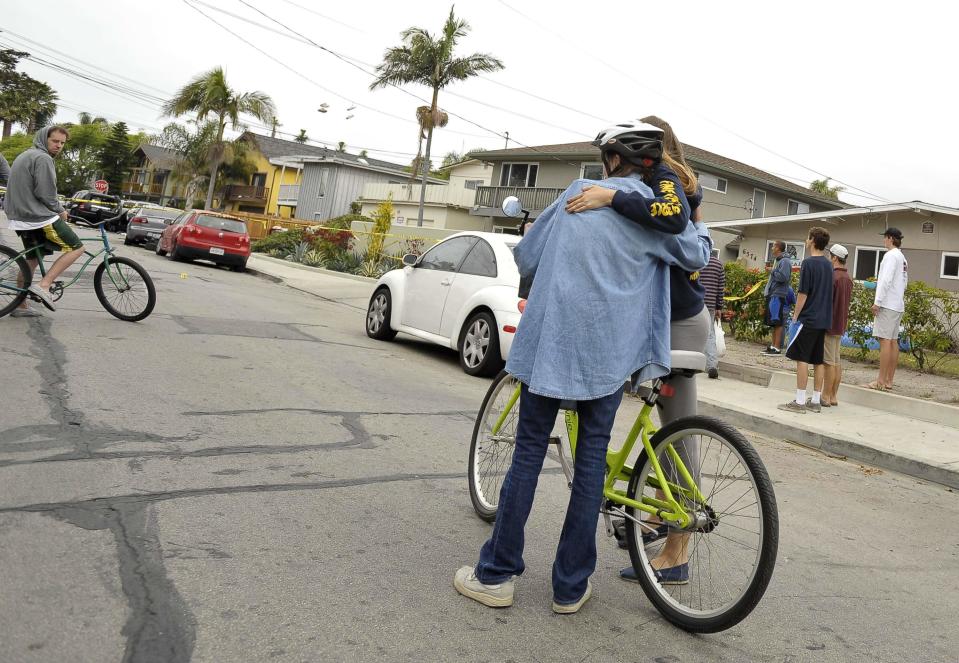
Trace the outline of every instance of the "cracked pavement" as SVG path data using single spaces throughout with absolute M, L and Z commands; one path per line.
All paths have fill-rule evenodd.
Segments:
M 954 661 L 959 647 L 959 535 L 949 524 L 959 521 L 956 493 L 751 434 L 776 483 L 782 527 L 779 563 L 767 594 L 751 618 L 725 633 L 692 637 L 665 624 L 637 587 L 615 578 L 626 559 L 601 531 L 593 598 L 579 615 L 558 617 L 550 612 L 550 565 L 569 492 L 548 459 L 527 533 L 527 573 L 517 581 L 517 605 L 494 612 L 457 595 L 451 587 L 452 572 L 473 561 L 490 528 L 472 514 L 464 474 L 474 418 L 488 383 L 462 374 L 453 353 L 401 337 L 391 344 L 372 341 L 363 334 L 363 311 L 246 274 L 163 260 L 144 250 L 121 248 L 149 270 L 158 284 L 158 308 L 144 323 L 124 323 L 103 312 L 88 286 L 67 291 L 56 312 L 35 320 L 0 318 L 3 392 L 0 401 L 0 661 L 182 662 L 189 661 L 851 661 Z M 626 403 L 616 428 L 627 428 L 632 404 Z

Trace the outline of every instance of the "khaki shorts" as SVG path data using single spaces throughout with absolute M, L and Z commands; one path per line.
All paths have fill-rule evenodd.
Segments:
M 886 308 L 880 306 L 879 311 L 875 318 L 872 330 L 872 336 L 881 339 L 898 339 L 899 335 L 899 328 L 903 313 Z
M 840 352 L 841 342 L 841 336 L 828 334 L 825 336 L 824 349 L 824 363 L 833 366 L 839 366 L 841 363 L 841 356 Z

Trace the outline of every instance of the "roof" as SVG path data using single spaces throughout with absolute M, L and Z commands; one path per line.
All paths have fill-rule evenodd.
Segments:
M 708 222 L 704 224 L 711 229 L 731 228 L 736 229 L 756 225 L 764 225 L 780 223 L 811 222 L 838 217 L 841 221 L 843 217 L 906 211 L 911 211 L 927 215 L 933 213 L 950 215 L 959 217 L 959 209 L 931 204 L 920 201 L 906 202 L 855 208 L 851 207 L 840 210 L 833 210 L 824 212 L 768 217 Z
M 807 188 L 771 174 L 749 165 L 688 144 L 683 143 L 685 154 L 691 165 L 719 174 L 727 173 L 793 193 L 804 198 L 832 208 L 844 208 L 850 205 L 824 196 Z M 474 153 L 474 157 L 482 159 L 490 158 L 499 159 L 540 155 L 571 158 L 580 157 L 598 161 L 599 149 L 589 142 L 572 143 L 526 147 L 487 151 Z
M 363 157 L 343 151 L 333 150 L 325 147 L 276 138 L 247 131 L 239 137 L 243 139 L 252 139 L 257 145 L 263 155 L 268 159 L 277 159 L 285 157 L 316 157 L 330 159 L 335 159 L 341 163 L 353 164 L 361 168 L 367 166 L 407 173 L 403 170 L 408 166 L 367 157 Z
M 138 148 L 148 159 L 162 169 L 171 170 L 175 168 L 180 159 L 180 155 L 175 151 L 159 146 L 146 143 L 142 143 Z

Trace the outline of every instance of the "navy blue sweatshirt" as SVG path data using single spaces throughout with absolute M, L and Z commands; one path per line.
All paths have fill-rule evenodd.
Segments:
M 690 221 L 693 212 L 700 206 L 702 199 L 702 189 L 698 186 L 696 194 L 687 198 L 677 175 L 665 164 L 659 163 L 653 173 L 651 187 L 658 197 L 653 199 L 644 198 L 640 193 L 617 191 L 612 200 L 612 208 L 627 218 L 643 226 L 669 234 L 680 234 Z M 699 272 L 690 272 L 670 266 L 670 279 L 671 321 L 685 320 L 699 314 L 705 307 L 705 289 L 699 281 Z

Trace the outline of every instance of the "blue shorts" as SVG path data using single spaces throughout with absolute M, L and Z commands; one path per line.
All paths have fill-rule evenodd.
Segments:
M 785 298 L 777 296 L 769 296 L 766 300 L 766 311 L 764 323 L 768 326 L 773 327 L 784 326 L 789 313 L 789 308 L 786 303 Z

